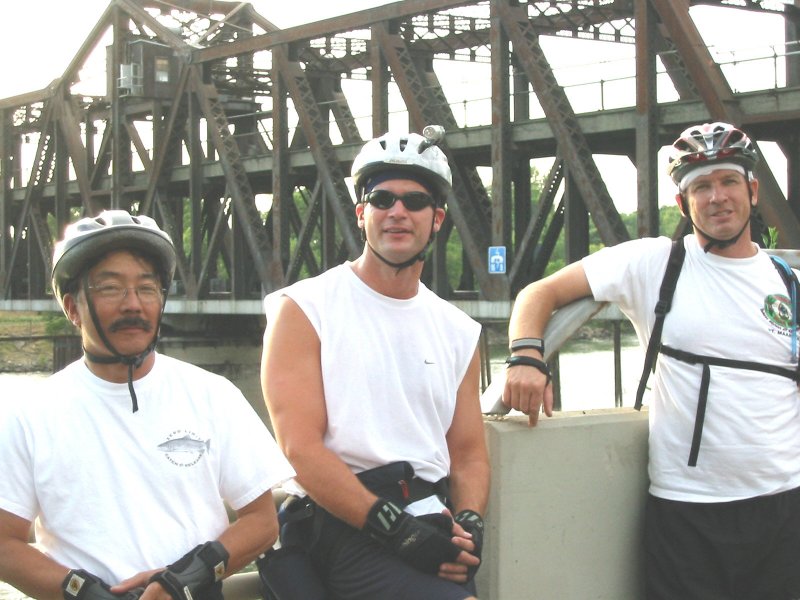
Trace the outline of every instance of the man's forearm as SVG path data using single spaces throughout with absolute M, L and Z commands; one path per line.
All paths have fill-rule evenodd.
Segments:
M 40 600 L 63 600 L 61 585 L 69 570 L 56 562 L 28 543 L 20 540 L 15 539 L 0 542 L 0 578 L 28 596 Z
M 487 506 L 490 481 L 490 468 L 488 462 L 481 460 L 471 460 L 451 468 L 450 481 L 450 487 L 451 501 L 456 512 L 468 509 L 484 515 Z

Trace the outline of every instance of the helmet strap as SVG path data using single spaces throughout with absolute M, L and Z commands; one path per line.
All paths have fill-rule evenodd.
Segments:
M 682 204 L 686 207 L 686 216 L 691 226 L 706 238 L 709 242 L 702 248 L 706 254 L 713 248 L 723 249 L 736 243 L 745 231 L 749 228 L 754 207 L 753 200 L 752 188 L 750 184 L 750 171 L 746 170 L 744 175 L 748 188 L 748 194 L 750 210 L 746 221 L 741 229 L 732 238 L 724 239 L 714 238 L 698 227 L 691 218 L 691 213 L 689 203 L 682 191 L 680 195 L 682 200 Z
M 113 356 L 97 355 L 89 352 L 84 346 L 83 350 L 84 354 L 89 361 L 99 364 L 111 364 L 120 363 L 128 366 L 128 375 L 127 382 L 132 404 L 132 412 L 138 412 L 138 401 L 133 384 L 133 372 L 141 366 L 148 355 L 153 352 L 157 344 L 163 312 L 166 301 L 166 295 L 163 301 L 153 339 L 143 352 L 133 355 L 123 355 L 112 345 L 100 324 L 94 304 L 89 294 L 88 278 L 84 278 L 83 287 L 88 308 L 94 327 L 103 343 Z
M 429 249 L 433 243 L 435 239 L 434 222 L 435 224 L 435 212 L 434 214 L 434 221 L 432 222 L 431 231 L 427 242 L 421 251 L 406 261 L 398 262 L 394 262 L 389 260 L 372 247 L 368 240 L 366 242 L 367 246 L 372 253 L 384 263 L 396 269 L 396 275 L 403 269 L 425 260 Z M 366 241 L 365 231 L 362 228 L 362 234 Z

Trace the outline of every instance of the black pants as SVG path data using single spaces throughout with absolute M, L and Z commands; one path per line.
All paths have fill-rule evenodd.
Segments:
M 800 600 L 800 488 L 784 493 L 731 502 L 706 504 L 670 501 L 649 496 L 647 504 L 645 529 L 647 600 Z

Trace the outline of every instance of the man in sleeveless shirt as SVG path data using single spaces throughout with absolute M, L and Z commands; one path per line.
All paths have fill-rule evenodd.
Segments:
M 298 474 L 288 489 L 293 496 L 283 512 L 297 515 L 299 505 L 315 516 L 285 525 L 281 537 L 283 544 L 297 544 L 307 551 L 325 587 L 334 597 L 383 600 L 466 599 L 475 597 L 473 577 L 480 563 L 484 512 L 488 496 L 489 470 L 479 403 L 479 324 L 434 294 L 420 280 L 424 257 L 445 217 L 445 198 L 452 188 L 448 159 L 436 144 L 442 132 L 432 127 L 427 136 L 387 134 L 366 144 L 352 166 L 357 198 L 355 215 L 365 240 L 364 252 L 356 259 L 272 294 L 265 301 L 267 316 L 262 371 L 264 393 L 279 443 Z

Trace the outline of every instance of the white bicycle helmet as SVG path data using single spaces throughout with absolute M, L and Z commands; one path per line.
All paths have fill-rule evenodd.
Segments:
M 448 193 L 452 186 L 452 175 L 448 159 L 442 150 L 436 146 L 444 139 L 444 130 L 441 126 L 429 125 L 423 129 L 423 136 L 415 133 L 405 134 L 387 133 L 366 143 L 353 162 L 351 173 L 358 201 L 363 197 L 364 189 L 371 177 L 380 172 L 389 170 L 403 172 L 422 179 L 432 187 L 431 191 L 436 197 L 440 205 L 444 205 Z
M 63 298 L 66 293 L 74 290 L 77 280 L 84 271 L 108 253 L 118 249 L 134 249 L 149 255 L 155 262 L 164 288 L 169 289 L 176 266 L 176 256 L 173 244 L 167 233 L 160 229 L 153 219 L 145 215 L 133 216 L 123 210 L 107 210 L 94 217 L 83 218 L 67 226 L 63 239 L 55 244 L 52 273 L 52 290 L 63 311 Z
M 690 127 L 681 133 L 672 146 L 673 156 L 670 157 L 667 172 L 678 187 L 686 173 L 698 167 L 720 162 L 737 164 L 744 168 L 747 173 L 751 173 L 758 160 L 758 154 L 751 141 L 745 133 L 728 123 L 715 122 Z

